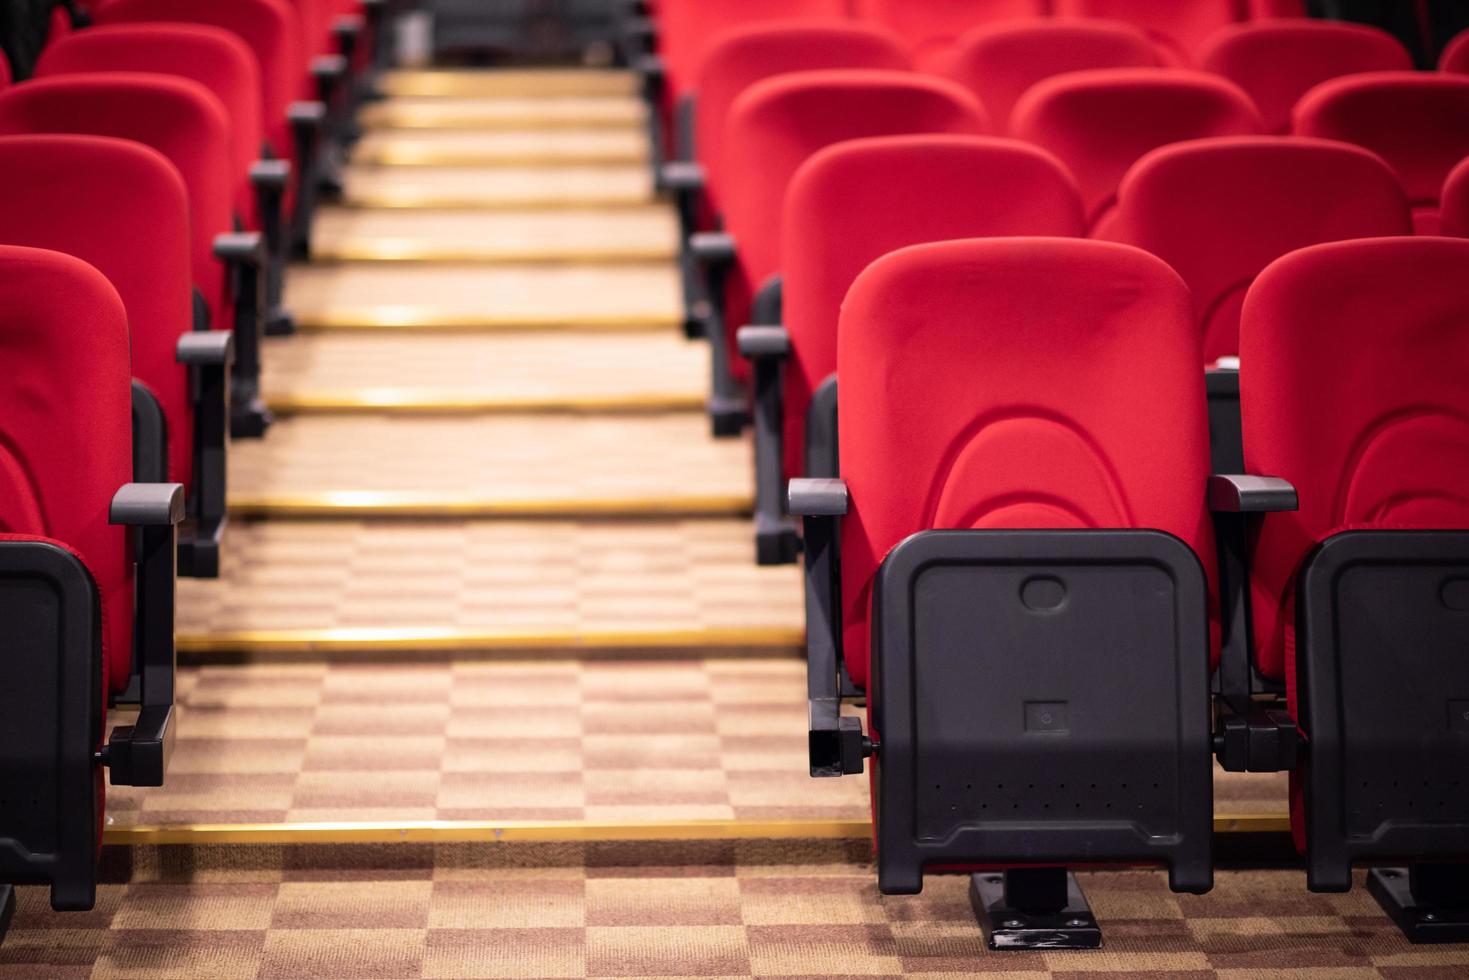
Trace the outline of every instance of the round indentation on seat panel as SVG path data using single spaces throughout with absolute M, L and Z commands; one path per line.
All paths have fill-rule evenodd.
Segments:
M 1020 590 L 1020 598 L 1025 607 L 1033 612 L 1044 614 L 1057 612 L 1065 604 L 1068 592 L 1065 584 L 1057 577 L 1046 575 L 1038 575 L 1026 579 L 1022 584 Z

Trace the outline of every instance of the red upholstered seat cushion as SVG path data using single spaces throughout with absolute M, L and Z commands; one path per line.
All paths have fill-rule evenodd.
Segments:
M 853 504 L 841 530 L 842 610 L 846 663 L 858 684 L 868 677 L 868 609 L 873 576 L 888 551 L 912 533 L 941 528 L 1012 529 L 1153 528 L 1179 536 L 1213 569 L 1212 530 L 1203 502 L 1208 466 L 1208 437 L 1199 347 L 1186 286 L 1160 259 L 1124 245 L 1060 238 L 999 238 L 920 245 L 889 254 L 860 275 L 843 305 L 838 341 L 841 467 Z
M 288 106 L 297 96 L 302 60 L 299 20 L 287 0 L 231 0 L 227 3 L 192 0 L 106 0 L 94 15 L 98 25 L 146 22 L 177 22 L 210 25 L 230 31 L 246 43 L 255 55 L 260 69 L 264 131 L 275 156 L 293 159 L 294 149 L 287 117 Z
M 1231 137 L 1174 144 L 1149 153 L 1130 170 L 1119 191 L 1117 208 L 1105 238 L 1141 247 L 1166 260 L 1190 286 L 1206 364 L 1238 353 L 1239 310 L 1247 289 L 1259 272 L 1279 257 L 1301 247 L 1334 240 L 1412 234 L 1412 222 L 1407 202 L 1391 170 L 1372 153 L 1338 142 L 1284 137 Z
M 1469 29 L 1455 36 L 1445 47 L 1440 58 L 1439 68 L 1442 72 L 1458 74 L 1469 74 Z
M 1314 545 L 1342 527 L 1469 529 L 1469 340 L 1469 241 L 1443 238 L 1392 238 L 1322 244 L 1290 254 L 1265 269 L 1245 300 L 1241 326 L 1241 402 L 1245 458 L 1249 472 L 1286 478 L 1298 489 L 1300 510 L 1263 517 L 1252 555 L 1253 612 L 1258 666 L 1270 678 L 1294 673 L 1288 653 L 1292 623 L 1285 614 L 1299 564 Z
M 114 686 L 128 678 L 132 655 L 133 574 L 127 530 L 108 523 L 112 497 L 130 478 L 132 448 L 127 317 L 122 302 L 103 276 L 79 259 L 53 252 L 0 244 L 0 364 L 4 364 L 5 382 L 0 388 L 0 533 L 53 539 L 80 555 L 95 579 L 101 600 L 104 670 Z
M 788 183 L 799 166 L 815 152 L 836 142 L 871 136 L 922 133 L 983 134 L 989 126 L 975 97 L 952 82 L 902 72 L 835 70 L 797 73 L 757 82 L 735 101 L 725 130 L 722 171 L 732 176 L 723 198 L 724 222 L 739 244 L 739 258 L 726 295 L 727 325 L 731 344 L 737 327 L 748 321 L 751 295 L 779 271 L 781 211 Z M 742 378 L 745 361 L 731 354 Z
M 916 60 L 923 63 L 939 55 L 967 31 L 981 24 L 1005 20 L 1035 18 L 1048 14 L 1048 0 L 897 0 L 853 0 L 857 17 L 880 25 L 903 38 Z
M 995 236 L 1082 236 L 1084 228 L 1079 194 L 1070 175 L 1048 153 L 1018 141 L 976 136 L 917 135 L 868 138 L 840 143 L 819 151 L 803 164 L 792 179 L 783 214 L 784 322 L 793 341 L 792 358 L 785 375 L 785 475 L 801 475 L 806 412 L 814 389 L 837 368 L 838 314 L 849 287 L 863 269 L 885 254 L 910 245 L 949 239 Z
M 755 23 L 805 19 L 848 20 L 847 0 L 673 0 L 659 8 L 659 52 L 664 62 L 669 96 L 676 100 L 693 90 L 706 53 L 727 30 Z
M 1441 196 L 1441 217 L 1442 233 L 1448 236 L 1469 238 L 1469 158 L 1465 158 L 1450 174 L 1445 183 Z
M 169 479 L 191 486 L 193 417 L 187 368 L 175 361 L 178 338 L 192 329 L 189 264 L 188 208 L 185 188 L 177 172 L 161 154 L 141 144 L 109 138 L 76 136 L 0 136 L 0 186 L 25 187 L 25 193 L 11 195 L 0 212 L 0 243 L 50 249 L 79 257 L 105 275 L 122 300 L 128 316 L 132 375 L 145 383 L 161 403 L 169 429 Z
M 722 136 L 733 102 L 755 82 L 789 72 L 839 68 L 906 69 L 910 62 L 895 38 L 875 28 L 827 20 L 760 23 L 727 31 L 710 48 L 699 73 L 695 129 L 696 157 L 706 170 L 709 203 L 717 214 L 721 184 Z
M 1170 143 L 1209 137 L 1259 134 L 1263 126 L 1247 95 L 1227 80 L 1206 73 L 1175 69 L 1107 69 L 1069 73 L 1049 78 L 1032 87 L 1014 108 L 1012 134 L 1047 148 L 1065 163 L 1079 181 L 1091 228 L 1103 231 L 1115 202 L 1116 190 L 1127 170 L 1147 152 Z
M 1249 94 L 1259 110 L 1268 133 L 1290 132 L 1292 110 L 1301 97 L 1315 85 L 1336 77 L 1370 71 L 1411 70 L 1412 58 L 1394 36 L 1376 28 L 1356 24 L 1299 19 L 1252 23 L 1227 27 L 1216 34 L 1201 54 L 1201 67 L 1231 80 Z
M 1212 35 L 1223 27 L 1242 19 L 1235 0 L 1054 0 L 1054 9 L 1057 17 L 1085 17 L 1122 20 L 1143 29 L 1166 52 L 1169 63 L 1176 65 L 1189 65 L 1195 62 L 1197 54 Z
M 236 185 L 231 178 L 229 120 L 221 103 L 200 84 L 172 75 L 114 72 L 38 79 L 0 94 L 0 135 L 66 133 L 104 136 L 133 140 L 156 149 L 172 163 L 182 177 L 189 196 L 193 279 L 209 304 L 216 329 L 232 328 L 233 311 L 223 267 L 213 254 L 214 237 L 233 230 L 232 203 Z
M 231 124 L 231 157 L 235 190 L 234 209 L 254 227 L 258 227 L 255 197 L 249 179 L 249 168 L 259 157 L 264 141 L 259 63 L 249 48 L 237 35 L 213 26 L 164 23 L 160 24 L 124 24 L 81 31 L 44 51 L 37 67 L 36 77 L 103 71 L 130 71 L 177 75 L 200 83 L 222 103 Z
M 1435 234 L 1439 226 L 1439 195 L 1449 172 L 1469 154 L 1469 77 L 1421 72 L 1374 72 L 1334 79 L 1317 86 L 1304 96 L 1295 109 L 1294 130 L 1299 134 L 1354 143 L 1375 151 L 1396 171 L 1415 210 L 1415 223 L 1420 234 Z
M 1066 72 L 1103 68 L 1156 67 L 1161 63 L 1158 50 L 1141 30 L 1122 22 L 1079 20 L 1037 20 L 986 25 L 963 35 L 945 61 L 943 73 L 975 93 L 991 116 L 997 132 L 1008 133 L 1014 104 L 1038 81 Z

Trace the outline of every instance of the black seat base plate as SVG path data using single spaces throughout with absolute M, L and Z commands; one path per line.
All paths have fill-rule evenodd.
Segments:
M 1004 874 L 997 872 L 971 874 L 970 901 L 990 949 L 998 951 L 1073 950 L 1099 949 L 1102 945 L 1102 932 L 1074 874 L 1066 872 L 1067 903 L 1064 908 L 1046 911 L 1022 910 L 1012 907 L 1007 900 Z
M 1368 877 L 1368 890 L 1412 944 L 1440 944 L 1469 942 L 1469 906 L 1455 908 L 1425 904 L 1415 898 L 1412 891 L 1409 868 L 1378 868 L 1370 871 Z

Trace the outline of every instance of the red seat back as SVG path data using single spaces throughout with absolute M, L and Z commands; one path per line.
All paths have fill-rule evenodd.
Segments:
M 1249 0 L 1246 4 L 1246 15 L 1252 19 L 1291 18 L 1304 18 L 1309 16 L 1304 0 Z
M 928 529 L 1027 529 L 1150 528 L 1172 533 L 1194 548 L 1207 569 L 1214 565 L 1210 524 L 1203 502 L 1209 461 L 1204 386 L 1186 286 L 1163 262 L 1134 248 L 1085 240 L 1033 238 L 972 240 L 915 246 L 881 258 L 858 277 L 843 306 L 838 340 L 841 468 L 853 502 L 840 534 L 845 658 L 854 680 L 864 684 L 868 675 L 868 610 L 873 577 L 886 554 L 907 536 Z
M 1304 94 L 1322 81 L 1359 72 L 1412 69 L 1412 58 L 1398 40 L 1383 30 L 1356 24 L 1299 19 L 1253 23 L 1227 27 L 1216 34 L 1200 55 L 1202 67 L 1228 78 L 1248 93 L 1260 111 L 1268 132 L 1285 133 L 1291 129 L 1291 111 Z
M 177 76 L 136 73 L 97 73 L 35 80 L 0 93 L 0 135 L 63 133 L 104 136 L 133 140 L 156 149 L 176 167 L 189 193 L 193 279 L 209 304 L 215 328 L 228 329 L 232 326 L 232 311 L 222 264 L 212 255 L 213 238 L 233 229 L 232 206 L 235 184 L 231 177 L 229 120 L 218 100 L 199 84 Z
M 1038 20 L 984 26 L 961 37 L 946 61 L 944 73 L 975 93 L 990 114 L 998 132 L 1009 132 L 1013 105 L 1037 82 L 1055 75 L 1080 70 L 1108 68 L 1155 67 L 1161 63 L 1157 49 L 1141 30 L 1117 21 Z
M 1445 47 L 1440 57 L 1439 68 L 1442 72 L 1458 74 L 1469 74 L 1469 29 L 1454 37 Z
M 1239 311 L 1247 289 L 1261 270 L 1279 257 L 1297 249 L 1326 241 L 1411 234 L 1412 224 L 1408 204 L 1391 170 L 1372 153 L 1337 142 L 1267 137 L 1236 137 L 1179 143 L 1150 153 L 1129 171 L 1119 190 L 1118 207 L 1106 238 L 1144 248 L 1168 262 L 1190 286 L 1206 362 L 1237 354 Z
M 920 133 L 983 134 L 989 126 L 975 98 L 952 82 L 907 73 L 876 71 L 812 71 L 766 79 L 752 86 L 733 105 L 725 132 L 721 169 L 742 179 L 730 181 L 722 199 L 727 227 L 739 244 L 739 262 L 730 280 L 726 308 L 730 337 L 747 320 L 751 295 L 780 269 L 780 213 L 788 183 L 798 167 L 815 152 L 831 144 L 863 137 Z
M 1032 87 L 1017 104 L 1012 118 L 1012 134 L 1043 146 L 1058 156 L 1078 180 L 1092 229 L 1103 230 L 1114 205 L 1117 185 L 1134 162 L 1151 150 L 1175 142 L 1209 137 L 1258 134 L 1261 130 L 1260 118 L 1246 94 L 1224 79 L 1201 72 L 1153 69 L 1111 69 L 1068 73 L 1047 79 Z
M 1126 21 L 1145 31 L 1166 54 L 1170 63 L 1177 65 L 1194 64 L 1198 52 L 1210 36 L 1220 29 L 1244 18 L 1235 0 L 1055 0 L 1055 13 L 1061 17 L 1089 17 Z
M 846 0 L 670 0 L 660 7 L 659 21 L 660 27 L 659 48 L 665 67 L 668 90 L 672 98 L 677 99 L 692 91 L 706 53 L 725 31 L 754 23 L 804 19 L 849 19 Z
M 1441 215 L 1442 233 L 1448 236 L 1469 238 L 1469 157 L 1450 173 L 1441 195 Z
M 10 65 L 8 59 L 2 50 L 0 52 L 0 90 L 6 87 L 12 82 L 12 75 Z
M 47 49 L 38 62 L 36 77 L 104 71 L 144 72 L 177 75 L 199 83 L 211 92 L 224 107 L 230 121 L 233 171 L 236 184 L 235 208 L 243 216 L 254 216 L 255 202 L 248 175 L 264 141 L 260 73 L 256 57 L 237 35 L 212 26 L 165 23 L 161 24 L 127 24 L 78 32 Z
M 1041 17 L 1049 12 L 1049 0 L 854 0 L 855 12 L 859 18 L 881 25 L 904 39 L 916 60 L 923 62 L 938 55 L 967 31 L 988 22 Z
M 1017 141 L 974 136 L 917 135 L 873 138 L 840 143 L 814 154 L 793 176 L 783 212 L 782 267 L 784 278 L 784 323 L 792 339 L 792 358 L 785 375 L 785 475 L 801 476 L 806 414 L 814 389 L 837 368 L 837 326 L 842 301 L 859 273 L 879 257 L 909 245 L 951 239 L 1002 236 L 1081 236 L 1085 228 L 1078 190 L 1065 169 L 1046 152 Z
M 330 25 L 335 16 L 326 0 L 290 0 L 297 13 L 301 29 L 303 53 L 308 62 L 315 57 L 331 53 L 334 48 Z M 303 97 L 314 97 L 309 90 L 303 92 Z
M 160 153 L 138 143 L 91 136 L 0 136 L 0 186 L 25 187 L 25 193 L 12 195 L 0 212 L 0 243 L 54 250 L 81 258 L 105 275 L 123 301 L 131 332 L 131 372 L 156 395 L 165 413 L 169 435 L 169 480 L 190 486 L 192 477 L 192 416 L 187 368 L 176 361 L 177 339 L 192 329 L 191 316 L 187 195 L 180 176 Z
M 118 489 L 130 480 L 132 446 L 127 315 L 115 291 L 101 274 L 78 259 L 56 252 L 0 245 L 0 363 L 4 363 L 5 383 L 0 386 L 0 533 L 48 538 L 67 546 L 84 561 L 99 588 L 105 680 L 114 690 L 128 679 L 132 657 L 133 575 L 126 528 L 109 525 L 110 502 Z
M 709 200 L 717 213 L 722 175 L 720 168 L 723 130 L 734 101 L 755 82 L 778 74 L 821 69 L 854 68 L 901 70 L 908 67 L 908 60 L 897 41 L 888 34 L 866 26 L 827 21 L 802 21 L 771 24 L 761 23 L 728 31 L 710 48 L 699 73 L 695 131 L 697 156 L 708 176 Z
M 1250 472 L 1289 479 L 1299 493 L 1299 511 L 1264 516 L 1252 556 L 1253 615 L 1259 668 L 1270 677 L 1293 676 L 1289 658 L 1295 572 L 1312 546 L 1334 533 L 1348 528 L 1469 529 L 1469 384 L 1469 293 L 1463 271 L 1469 267 L 1469 241 L 1438 238 L 1393 238 L 1324 244 L 1289 254 L 1264 271 L 1246 299 L 1241 326 L 1241 404 L 1246 465 Z
M 1469 154 L 1469 77 L 1420 72 L 1378 72 L 1339 78 L 1315 87 L 1296 105 L 1294 130 L 1299 134 L 1356 143 L 1381 155 L 1396 171 L 1415 209 L 1415 220 L 1420 233 L 1437 233 L 1439 194 L 1450 170 Z
M 227 2 L 200 2 L 196 0 L 107 0 L 95 14 L 98 25 L 144 22 L 184 22 L 219 27 L 235 34 L 248 45 L 259 63 L 265 135 L 276 156 L 287 158 L 294 156 L 294 149 L 287 117 L 287 108 L 299 91 L 302 56 L 298 18 L 286 0 L 231 0 Z

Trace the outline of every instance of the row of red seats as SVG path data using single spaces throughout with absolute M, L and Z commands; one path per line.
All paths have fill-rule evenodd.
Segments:
M 279 300 L 286 259 L 303 250 L 337 117 L 370 86 L 375 64 L 364 5 L 333 0 L 241 0 L 202 4 L 186 0 L 106 0 L 90 12 L 96 24 L 52 38 L 33 78 L 0 90 L 0 183 L 15 190 L 0 210 L 0 361 L 0 618 L 7 626 L 1 713 L 10 763 L 35 790 L 0 795 L 0 883 L 48 882 L 57 910 L 92 907 L 106 767 L 114 784 L 160 785 L 173 739 L 175 574 L 215 577 L 224 530 L 228 437 L 262 436 L 270 418 L 259 398 L 260 337 L 291 327 Z M 140 706 L 135 725 L 116 728 L 103 745 L 106 709 L 119 703 Z
M 1147 39 L 1114 24 L 1019 22 L 972 33 L 964 44 L 1037 38 L 970 86 L 904 71 L 904 50 L 871 27 L 807 23 L 739 28 L 709 42 L 692 129 L 703 151 L 706 112 L 722 113 L 711 168 L 670 167 L 686 220 L 721 229 L 689 240 L 706 278 L 717 432 L 739 431 L 747 393 L 721 328 L 739 323 L 738 352 L 753 361 L 759 559 L 805 557 L 812 775 L 873 772 L 880 887 L 915 892 L 929 871 L 976 868 L 975 899 L 999 946 L 1098 940 L 1065 868 L 1097 864 L 1164 863 L 1178 891 L 1211 887 L 1211 768 L 1292 772 L 1294 824 L 1313 890 L 1347 889 L 1353 864 L 1412 866 L 1372 872 L 1372 890 L 1413 939 L 1463 941 L 1469 860 L 1469 782 L 1443 777 L 1469 763 L 1469 670 L 1461 656 L 1469 603 L 1469 505 L 1457 485 L 1469 444 L 1467 242 L 1434 234 L 1468 228 L 1469 78 L 1409 71 L 1396 41 L 1370 29 L 1311 23 L 1231 28 L 1229 38 L 1298 38 L 1249 64 L 1289 97 L 1292 136 L 1271 136 L 1251 95 L 1221 75 L 1171 68 L 1074 65 L 1046 38 Z M 1034 74 L 1015 89 L 1007 128 L 995 127 L 978 93 L 1006 72 Z M 1362 62 L 1319 55 L 1348 42 L 1369 51 Z M 866 726 L 840 710 L 855 695 L 868 698 Z

